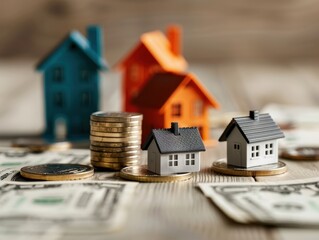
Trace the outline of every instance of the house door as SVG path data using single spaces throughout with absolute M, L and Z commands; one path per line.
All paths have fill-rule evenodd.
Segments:
M 234 143 L 234 151 L 236 162 L 237 162 L 241 165 L 239 166 L 244 166 L 245 164 L 243 163 L 242 156 L 241 151 L 242 153 L 242 147 L 240 143 Z
M 54 138 L 57 140 L 65 140 L 67 136 L 67 124 L 65 118 L 61 117 L 59 117 L 55 119 L 54 126 Z

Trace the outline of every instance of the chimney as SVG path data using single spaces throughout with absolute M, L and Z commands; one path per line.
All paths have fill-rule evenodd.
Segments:
M 181 53 L 181 27 L 180 27 L 177 25 L 170 25 L 167 29 L 167 37 L 171 45 L 171 49 L 174 54 L 176 55 L 180 55 Z
M 171 132 L 175 135 L 180 135 L 179 130 L 178 122 L 171 122 Z
M 103 51 L 103 33 L 101 27 L 96 25 L 89 25 L 87 29 L 87 38 L 91 47 L 94 51 L 99 57 L 102 57 Z
M 259 119 L 259 111 L 255 110 L 251 110 L 250 112 L 249 110 L 249 115 L 250 119 L 258 121 Z

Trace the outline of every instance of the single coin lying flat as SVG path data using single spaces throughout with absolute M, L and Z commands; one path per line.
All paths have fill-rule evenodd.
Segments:
M 280 157 L 283 158 L 292 160 L 305 161 L 314 161 L 319 160 L 319 147 L 307 147 L 303 146 L 305 147 L 298 147 L 294 148 L 286 149 L 281 152 Z
M 61 151 L 69 149 L 73 146 L 72 145 L 70 142 L 46 142 L 45 140 L 39 139 L 18 139 L 12 143 L 12 147 L 27 148 L 30 152 L 39 153 L 37 152 L 50 151 Z
M 55 181 L 75 180 L 84 179 L 93 176 L 94 172 L 93 167 L 87 165 L 75 164 L 64 164 L 58 163 L 60 164 L 44 164 L 40 165 L 28 166 L 21 168 L 20 173 L 23 177 L 30 179 L 36 180 Z
M 170 175 L 164 175 L 166 176 L 159 175 L 148 170 L 146 166 L 142 165 L 143 166 L 132 166 L 121 169 L 120 173 L 120 177 L 124 178 L 125 179 L 133 181 L 146 182 L 167 182 L 180 181 L 187 180 L 191 178 L 192 178 L 192 173 L 186 172 L 188 173 L 178 173 Z
M 281 161 L 278 161 L 278 163 L 264 165 L 255 167 L 247 168 L 243 168 L 230 165 L 228 165 L 226 159 L 222 159 L 215 161 L 212 166 L 213 171 L 217 173 L 226 174 L 224 175 L 243 176 L 269 176 L 282 174 L 286 172 L 287 171 L 287 167 L 285 163 Z

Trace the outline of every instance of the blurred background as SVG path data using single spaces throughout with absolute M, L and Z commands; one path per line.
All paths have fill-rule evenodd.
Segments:
M 12 0 L 2 0 L 0 10 L 0 136 L 38 134 L 44 129 L 43 112 L 43 99 L 41 75 L 34 70 L 35 65 L 71 30 L 78 30 L 85 35 L 85 29 L 88 24 L 100 24 L 104 30 L 104 56 L 111 67 L 121 60 L 136 43 L 142 33 L 158 29 L 164 31 L 168 24 L 175 23 L 183 26 L 183 53 L 189 64 L 190 68 L 200 79 L 222 106 L 221 112 L 246 111 L 252 108 L 260 109 L 270 104 L 285 104 L 318 107 L 319 72 L 318 68 L 319 52 L 319 2 L 312 0 L 270 0 L 266 1 L 258 0 L 200 0 L 196 1 L 186 0 L 107 0 L 34 0 L 30 1 Z M 121 106 L 120 84 L 121 75 L 112 68 L 109 72 L 103 73 L 102 86 L 102 110 L 120 110 Z
M 257 0 L 239 0 L 235 1 L 227 0 L 201 0 L 197 1 L 185 0 L 106 0 L 34 0 L 26 2 L 19 0 L 2 0 L 0 11 L 0 58 L 40 58 L 59 41 L 70 29 L 77 29 L 84 32 L 87 24 L 97 23 L 103 25 L 105 32 L 105 53 L 110 64 L 113 64 L 126 53 L 143 32 L 158 29 L 164 30 L 168 23 L 178 23 L 184 27 L 184 52 L 187 59 L 192 62 L 216 62 L 238 60 L 297 61 L 318 59 L 319 55 L 318 43 L 319 39 L 319 3 L 314 0 L 271 0 L 267 1 Z

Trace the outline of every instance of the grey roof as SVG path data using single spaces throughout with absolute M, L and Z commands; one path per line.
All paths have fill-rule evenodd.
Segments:
M 197 127 L 190 127 L 188 128 L 179 128 L 179 135 L 175 135 L 170 129 L 153 129 L 151 133 L 146 141 L 141 148 L 146 151 L 154 138 L 160 153 L 169 153 L 188 152 L 192 152 L 205 151 L 206 150 Z
M 239 130 L 245 139 L 247 143 L 253 143 L 270 140 L 276 139 L 285 137 L 283 133 L 277 124 L 276 124 L 268 113 L 264 114 L 260 114 L 258 120 L 251 119 L 249 116 L 245 117 L 241 117 L 233 118 L 220 137 L 218 141 L 226 141 L 230 133 L 231 133 L 235 126 L 237 126 Z

